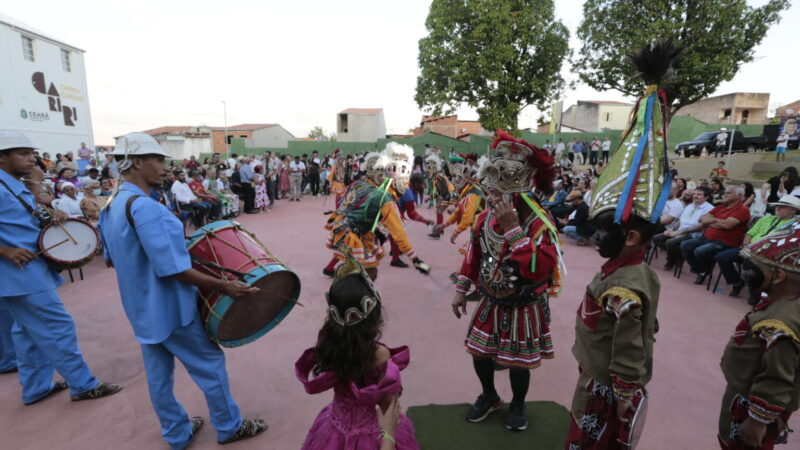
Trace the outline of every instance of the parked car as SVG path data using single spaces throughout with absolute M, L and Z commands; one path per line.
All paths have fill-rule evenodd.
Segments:
M 722 131 L 712 131 L 703 133 L 691 141 L 679 143 L 675 148 L 676 153 L 681 154 L 686 157 L 693 156 L 700 156 L 705 149 L 707 154 L 714 153 L 716 145 L 716 137 Z M 728 136 L 726 140 L 726 154 L 731 142 L 731 133 L 733 133 L 733 141 L 732 152 L 743 152 L 752 153 L 758 150 L 762 150 L 767 148 L 767 138 L 764 136 L 745 137 L 739 130 L 727 130 Z
M 774 150 L 776 146 L 778 137 L 781 131 L 783 125 L 779 124 L 769 124 L 764 126 L 764 135 L 767 141 L 766 148 L 768 150 Z M 800 141 L 799 141 L 796 133 L 793 133 L 789 138 L 787 149 L 796 149 L 799 147 Z

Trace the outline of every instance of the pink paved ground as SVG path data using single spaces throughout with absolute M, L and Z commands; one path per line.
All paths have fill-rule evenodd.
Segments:
M 140 352 L 121 307 L 114 272 L 106 269 L 99 259 L 85 268 L 86 280 L 67 283 L 58 291 L 76 321 L 81 348 L 96 376 L 124 385 L 124 391 L 110 398 L 71 404 L 66 393 L 26 408 L 19 398 L 19 385 L 14 375 L 0 375 L 0 427 L 5 449 L 136 449 L 165 448 L 156 418 L 150 406 Z M 325 316 L 324 299 L 330 280 L 319 273 L 331 255 L 324 247 L 322 200 L 306 197 L 299 205 L 282 201 L 266 215 L 244 215 L 239 220 L 301 277 L 304 308 L 295 308 L 282 324 L 255 343 L 226 351 L 231 388 L 244 414 L 260 415 L 271 425 L 267 433 L 255 439 L 231 445 L 230 449 L 298 449 L 317 412 L 330 400 L 331 394 L 307 396 L 293 374 L 293 363 L 303 350 L 312 345 Z M 671 274 L 657 269 L 662 285 L 659 313 L 660 330 L 655 350 L 654 378 L 650 384 L 651 406 L 641 449 L 711 449 L 716 447 L 717 415 L 724 386 L 718 363 L 729 334 L 748 309 L 745 300 L 710 294 L 692 283 L 690 275 L 676 281 Z M 468 320 L 456 320 L 449 305 L 453 290 L 447 278 L 459 262 L 455 247 L 445 239 L 436 242 L 426 238 L 427 228 L 416 222 L 407 227 L 420 256 L 434 268 L 430 278 L 409 269 L 392 268 L 385 259 L 377 284 L 384 298 L 386 323 L 383 341 L 390 345 L 410 345 L 413 364 L 404 372 L 402 406 L 472 402 L 480 388 L 462 344 Z M 556 356 L 534 372 L 528 400 L 551 400 L 569 407 L 578 369 L 571 353 L 575 315 L 585 287 L 602 262 L 594 250 L 565 243 L 568 272 L 562 297 L 551 300 Z M 209 417 L 203 396 L 179 364 L 174 391 L 189 413 Z M 192 448 L 217 448 L 214 430 L 207 423 Z M 506 372 L 497 374 L 498 391 L 505 400 L 511 399 Z M 800 423 L 795 417 L 792 424 L 798 430 Z M 423 209 L 422 214 L 431 217 L 431 211 Z

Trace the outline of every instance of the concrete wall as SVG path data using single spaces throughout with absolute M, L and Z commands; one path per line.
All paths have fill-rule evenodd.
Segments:
M 225 137 L 225 129 L 216 129 L 212 131 L 212 144 L 213 152 L 218 152 L 222 154 L 225 154 L 227 147 Z M 235 139 L 237 138 L 246 139 L 253 139 L 253 131 L 243 131 L 231 129 L 227 130 L 227 134 Z
M 597 131 L 605 129 L 612 130 L 621 130 L 625 129 L 631 111 L 634 106 L 628 105 L 599 104 L 599 113 L 597 123 Z M 580 125 L 576 125 L 580 129 Z
M 337 114 L 337 138 L 344 142 L 373 142 L 386 136 L 386 128 L 383 111 L 376 114 L 359 114 L 347 113 L 346 132 L 342 131 L 345 128 L 341 122 L 341 116 Z
M 621 105 L 597 103 L 578 101 L 576 105 L 571 106 L 566 110 L 562 116 L 562 126 L 567 126 L 572 127 L 589 132 L 598 132 L 605 129 L 610 130 L 622 130 L 626 127 L 628 117 L 632 108 L 632 105 Z
M 678 176 L 684 178 L 688 175 L 695 181 L 701 178 L 709 179 L 710 171 L 717 167 L 719 161 L 728 161 L 725 157 L 721 158 L 707 158 L 671 159 L 675 164 L 678 171 Z M 754 164 L 760 162 L 764 156 L 763 152 L 754 154 L 744 154 L 732 155 L 730 159 L 730 163 L 727 167 L 730 179 L 746 179 L 751 173 Z
M 201 154 L 209 153 L 213 153 L 211 149 L 211 141 L 210 137 L 190 137 L 175 135 L 160 135 L 154 137 L 169 156 L 170 159 L 187 159 L 193 156 L 199 159 Z

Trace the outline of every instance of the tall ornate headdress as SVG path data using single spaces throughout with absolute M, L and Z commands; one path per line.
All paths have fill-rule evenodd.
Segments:
M 425 164 L 427 171 L 433 173 L 439 173 L 442 169 L 442 161 L 438 153 L 432 151 L 425 159 Z
M 796 222 L 792 225 L 781 229 L 748 246 L 744 247 L 741 251 L 742 257 L 760 263 L 795 273 L 800 273 L 800 222 Z
M 383 177 L 384 169 L 379 163 L 380 162 L 381 152 L 370 152 L 364 157 L 365 163 L 365 169 L 367 173 L 367 177 L 374 179 L 379 177 L 381 178 Z
M 503 193 L 520 193 L 529 191 L 533 186 L 545 193 L 550 193 L 553 188 L 553 181 L 555 177 L 554 163 L 553 159 L 546 150 L 539 148 L 523 140 L 516 139 L 505 131 L 498 129 L 493 142 L 489 147 L 486 158 L 482 158 L 478 176 L 481 184 L 485 189 L 496 189 Z
M 342 312 L 334 305 L 330 304 L 330 294 L 326 292 L 326 297 L 329 307 L 329 314 L 332 320 L 341 326 L 352 326 L 364 320 L 375 308 L 381 301 L 380 296 L 367 272 L 358 260 L 352 256 L 352 251 L 348 248 L 343 248 L 342 251 L 346 257 L 345 262 L 338 267 L 335 274 L 333 284 L 347 276 L 358 274 L 369 291 L 369 295 L 366 295 L 361 299 L 358 307 L 351 307 Z
M 384 168 L 385 176 L 394 179 L 395 188 L 402 194 L 407 188 L 413 165 L 414 157 L 414 150 L 410 146 L 393 142 L 390 142 L 382 152 L 379 160 L 377 166 Z
M 674 72 L 681 49 L 677 48 L 671 39 L 646 46 L 637 54 L 629 57 L 637 69 L 642 80 L 648 85 L 643 94 L 638 98 L 621 141 L 608 165 L 599 178 L 593 193 L 590 217 L 595 217 L 604 211 L 615 210 L 614 223 L 626 223 L 632 214 L 654 223 L 658 220 L 668 198 L 672 181 L 668 162 L 667 131 L 669 120 L 669 101 L 667 91 L 659 88 Z
M 466 155 L 461 154 L 457 155 L 451 155 L 448 164 L 448 168 L 453 186 L 457 189 L 461 189 L 468 183 L 473 183 L 477 182 L 478 168 L 477 162 L 478 158 L 477 154 L 473 153 Z

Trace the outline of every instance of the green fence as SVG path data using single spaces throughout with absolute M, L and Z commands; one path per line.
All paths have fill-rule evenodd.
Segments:
M 382 139 L 372 142 L 302 141 L 289 141 L 288 148 L 246 148 L 244 139 L 232 139 L 231 152 L 240 155 L 260 155 L 267 151 L 290 155 L 310 154 L 315 150 L 322 154 L 331 154 L 335 148 L 339 148 L 346 154 L 350 154 L 383 149 L 390 142 L 397 142 L 411 146 L 417 155 L 422 155 L 426 146 L 441 148 L 443 154 L 448 154 L 451 149 L 458 153 L 477 153 L 483 156 L 491 142 L 491 136 L 469 135 L 469 141 L 463 141 L 434 133 L 426 133 L 408 138 Z M 690 140 L 705 132 L 718 130 L 726 125 L 708 124 L 697 120 L 689 116 L 676 116 L 672 118 L 668 132 L 668 144 L 671 151 L 678 143 Z M 523 131 L 522 138 L 538 146 L 543 146 L 548 140 L 553 146 L 561 138 L 566 145 L 572 138 L 591 141 L 595 136 L 601 140 L 607 137 L 611 140 L 612 153 L 620 143 L 622 130 L 608 130 L 600 132 L 570 132 L 560 133 L 555 136 L 548 134 Z M 726 127 L 739 130 L 746 136 L 755 136 L 763 134 L 763 125 L 734 125 Z M 200 160 L 211 156 L 211 154 L 200 154 Z

